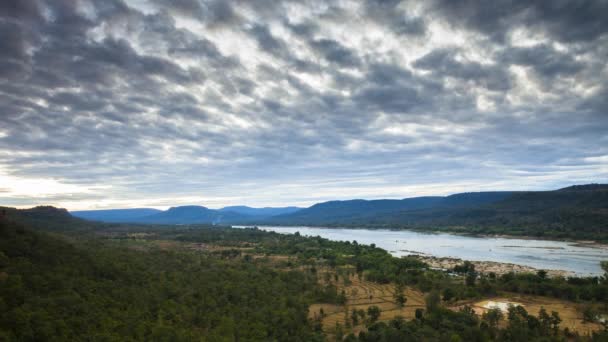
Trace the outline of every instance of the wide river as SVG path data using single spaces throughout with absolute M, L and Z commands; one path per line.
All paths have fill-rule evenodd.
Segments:
M 442 233 L 423 233 L 405 230 L 385 230 L 327 228 L 296 226 L 298 227 L 260 226 L 260 229 L 288 234 L 298 233 L 308 236 L 320 236 L 331 240 L 342 241 L 356 241 L 363 244 L 373 244 L 388 251 L 395 256 L 400 256 L 414 254 L 430 255 L 438 257 L 451 257 L 475 261 L 491 261 L 524 265 L 542 269 L 549 269 L 571 271 L 578 275 L 599 275 L 604 274 L 599 263 L 603 260 L 608 260 L 608 248 L 602 247 L 581 246 L 571 242 L 493 237 L 475 237 Z

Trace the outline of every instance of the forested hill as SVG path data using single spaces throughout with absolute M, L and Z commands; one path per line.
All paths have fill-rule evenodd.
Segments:
M 292 214 L 282 215 L 271 218 L 270 222 L 294 224 L 361 224 L 374 221 L 379 217 L 388 216 L 405 211 L 412 211 L 436 208 L 460 208 L 491 203 L 504 199 L 514 193 L 511 192 L 480 192 L 478 193 L 462 193 L 445 197 L 435 196 L 408 198 L 400 200 L 390 200 L 386 199 L 376 200 L 364 200 L 360 199 L 343 201 L 332 201 L 315 204 L 309 208 L 298 211 Z
M 72 216 L 66 209 L 49 206 L 37 206 L 37 207 L 26 209 L 18 209 L 7 207 L 0 207 L 0 220 L 7 220 L 11 222 L 16 222 L 38 230 L 51 231 L 84 231 L 89 230 L 97 226 L 97 224 L 89 221 Z
M 400 200 L 391 200 L 365 201 L 361 200 L 330 202 L 321 203 L 292 214 L 273 217 L 266 223 L 279 224 L 322 225 L 333 226 L 358 226 L 425 229 L 437 229 L 473 233 L 507 234 L 562 238 L 608 240 L 608 185 L 592 184 L 565 188 L 553 191 L 497 192 L 464 193 L 445 197 L 425 197 Z
M 107 222 L 162 224 L 214 224 L 237 223 L 247 223 L 277 215 L 291 213 L 295 212 L 301 209 L 297 207 L 281 207 L 275 208 L 269 207 L 259 208 L 255 208 L 244 206 L 235 206 L 225 207 L 221 209 L 212 209 L 201 206 L 193 205 L 172 207 L 164 211 L 146 208 L 134 209 L 86 210 L 88 211 L 71 211 L 73 216 L 89 220 Z
M 65 223 L 71 237 L 80 237 L 78 231 L 87 229 L 89 223 L 66 216 L 64 211 L 47 206 L 26 211 L 2 208 L 0 220 L 0 341 L 318 341 L 322 340 L 320 333 L 314 330 L 307 316 L 309 302 L 316 299 L 316 278 L 299 271 L 277 271 L 268 267 L 239 259 L 226 259 L 212 255 L 173 250 L 123 248 L 101 238 L 65 238 L 60 234 L 48 235 L 44 230 L 58 231 Z M 29 225 L 36 220 L 47 222 L 34 229 Z M 96 228 L 106 226 L 96 223 Z
M 71 213 L 74 216 L 88 220 L 110 222 L 132 222 L 145 217 L 160 213 L 161 210 L 146 208 L 136 208 L 132 209 L 121 209 L 99 210 L 95 210 L 75 211 Z
M 224 212 L 229 212 L 236 213 L 253 217 L 268 217 L 273 216 L 293 213 L 303 208 L 293 206 L 285 207 L 271 207 L 255 208 L 247 206 L 229 206 L 220 209 L 217 211 Z
M 253 208 L 242 206 L 234 206 L 221 209 L 211 209 L 201 206 L 182 206 L 163 211 L 145 209 L 72 212 L 77 217 L 108 222 L 122 222 L 160 224 L 229 224 L 343 226 L 378 228 L 409 228 L 427 230 L 444 230 L 469 233 L 522 235 L 541 237 L 585 239 L 608 241 L 608 184 L 590 184 L 573 186 L 553 191 L 508 191 L 460 193 L 447 196 L 432 196 L 400 199 L 330 201 L 316 204 L 308 208 L 287 207 L 281 208 Z

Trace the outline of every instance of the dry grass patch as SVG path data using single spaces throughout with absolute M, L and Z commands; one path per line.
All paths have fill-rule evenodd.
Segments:
M 340 276 L 337 282 L 335 279 L 335 272 L 323 267 L 318 272 L 319 282 L 323 284 L 327 284 L 325 273 L 329 272 L 331 276 L 329 282 L 335 285 L 340 293 L 343 289 L 347 298 L 346 305 L 318 304 L 310 305 L 309 316 L 312 320 L 321 317 L 321 308 L 324 313 L 321 321 L 324 332 L 329 335 L 333 335 L 336 325 L 340 324 L 346 333 L 352 332 L 356 334 L 366 329 L 365 322 L 360 322 L 356 326 L 352 326 L 350 330 L 346 328 L 348 320 L 352 325 L 351 316 L 352 310 L 364 310 L 366 313 L 369 306 L 376 306 L 381 310 L 379 321 L 389 321 L 398 316 L 404 317 L 406 319 L 413 319 L 415 316 L 415 309 L 424 307 L 424 294 L 417 290 L 410 288 L 405 288 L 404 291 L 407 301 L 404 307 L 399 307 L 395 301 L 395 284 L 380 284 L 360 279 L 355 275 L 348 276 L 345 286 L 344 279 L 346 275 Z
M 528 313 L 537 316 L 542 307 L 549 313 L 553 311 L 558 312 L 562 320 L 560 327 L 575 331 L 582 335 L 590 334 L 601 329 L 601 325 L 596 323 L 583 323 L 582 304 L 574 303 L 563 300 L 537 296 L 515 295 L 488 299 L 473 303 L 472 306 L 476 313 L 480 315 L 487 311 L 490 306 L 500 306 L 500 308 L 508 308 L 509 304 L 514 305 L 520 305 L 524 307 Z

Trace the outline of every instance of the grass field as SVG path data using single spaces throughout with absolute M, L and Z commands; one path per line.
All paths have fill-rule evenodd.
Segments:
M 480 315 L 486 311 L 484 307 L 489 301 L 507 303 L 513 302 L 518 303 L 524 307 L 530 314 L 537 315 L 542 307 L 550 314 L 552 310 L 558 312 L 562 320 L 560 327 L 575 331 L 582 335 L 590 334 L 591 332 L 600 330 L 602 326 L 596 323 L 583 323 L 582 305 L 580 304 L 557 299 L 537 296 L 529 296 L 514 294 L 478 301 L 471 304 L 474 310 Z
M 365 329 L 365 322 L 359 322 L 359 324 L 348 329 L 346 321 L 350 320 L 350 316 L 353 309 L 366 311 L 371 306 L 376 306 L 380 308 L 381 313 L 378 321 L 388 321 L 398 316 L 408 319 L 414 319 L 416 308 L 424 308 L 424 293 L 410 288 L 405 288 L 403 292 L 407 299 L 405 306 L 400 308 L 394 300 L 395 288 L 394 284 L 380 284 L 363 280 L 354 275 L 341 275 L 338 281 L 335 281 L 335 272 L 325 269 L 319 271 L 319 278 L 323 278 L 327 277 L 323 273 L 330 272 L 331 281 L 337 288 L 340 293 L 343 289 L 347 297 L 346 305 L 316 304 L 311 305 L 309 312 L 310 318 L 315 319 L 321 317 L 321 309 L 323 313 L 321 320 L 324 332 L 329 335 L 333 335 L 337 324 L 341 325 L 347 333 L 351 331 L 355 333 Z M 345 285 L 344 276 L 348 279 Z M 324 279 L 319 282 L 326 283 Z
M 400 316 L 407 320 L 414 319 L 416 308 L 425 308 L 425 294 L 417 290 L 406 287 L 403 292 L 407 299 L 405 307 L 399 307 L 394 299 L 395 289 L 395 284 L 379 284 L 360 279 L 355 275 L 342 274 L 336 282 L 335 278 L 336 272 L 329 269 L 322 269 L 318 271 L 320 283 L 327 283 L 327 277 L 337 287 L 339 292 L 344 290 L 347 298 L 346 305 L 318 304 L 312 304 L 309 310 L 310 319 L 321 319 L 323 330 L 330 337 L 334 335 L 337 324 L 341 325 L 342 329 L 346 333 L 352 332 L 356 334 L 360 331 L 367 329 L 364 321 L 347 329 L 347 319 L 352 326 L 350 318 L 353 309 L 367 311 L 368 307 L 374 305 L 379 307 L 381 311 L 379 321 L 388 321 Z M 591 323 L 583 323 L 582 304 L 552 298 L 505 293 L 501 297 L 487 298 L 482 300 L 458 302 L 448 307 L 456 311 L 464 305 L 469 305 L 480 315 L 487 311 L 484 307 L 489 301 L 521 304 L 531 315 L 537 315 L 541 308 L 545 308 L 546 312 L 557 311 L 562 319 L 561 328 L 567 328 L 571 331 L 584 335 L 602 329 L 601 324 Z M 500 324 L 506 326 L 506 319 Z M 329 278 L 323 273 L 330 273 Z M 345 284 L 344 277 L 348 279 Z

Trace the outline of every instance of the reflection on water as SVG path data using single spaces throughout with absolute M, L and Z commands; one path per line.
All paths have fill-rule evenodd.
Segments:
M 599 264 L 601 260 L 608 260 L 608 249 L 589 246 L 582 246 L 575 243 L 559 241 L 465 236 L 442 233 L 430 234 L 410 231 L 323 228 L 315 227 L 294 227 L 264 226 L 259 229 L 284 233 L 293 233 L 298 232 L 303 235 L 312 236 L 320 236 L 331 240 L 344 241 L 356 241 L 363 244 L 375 244 L 396 256 L 415 254 L 426 254 L 441 257 L 451 257 L 477 261 L 491 261 L 518 264 L 538 268 L 570 271 L 580 275 L 599 275 L 604 274 Z

